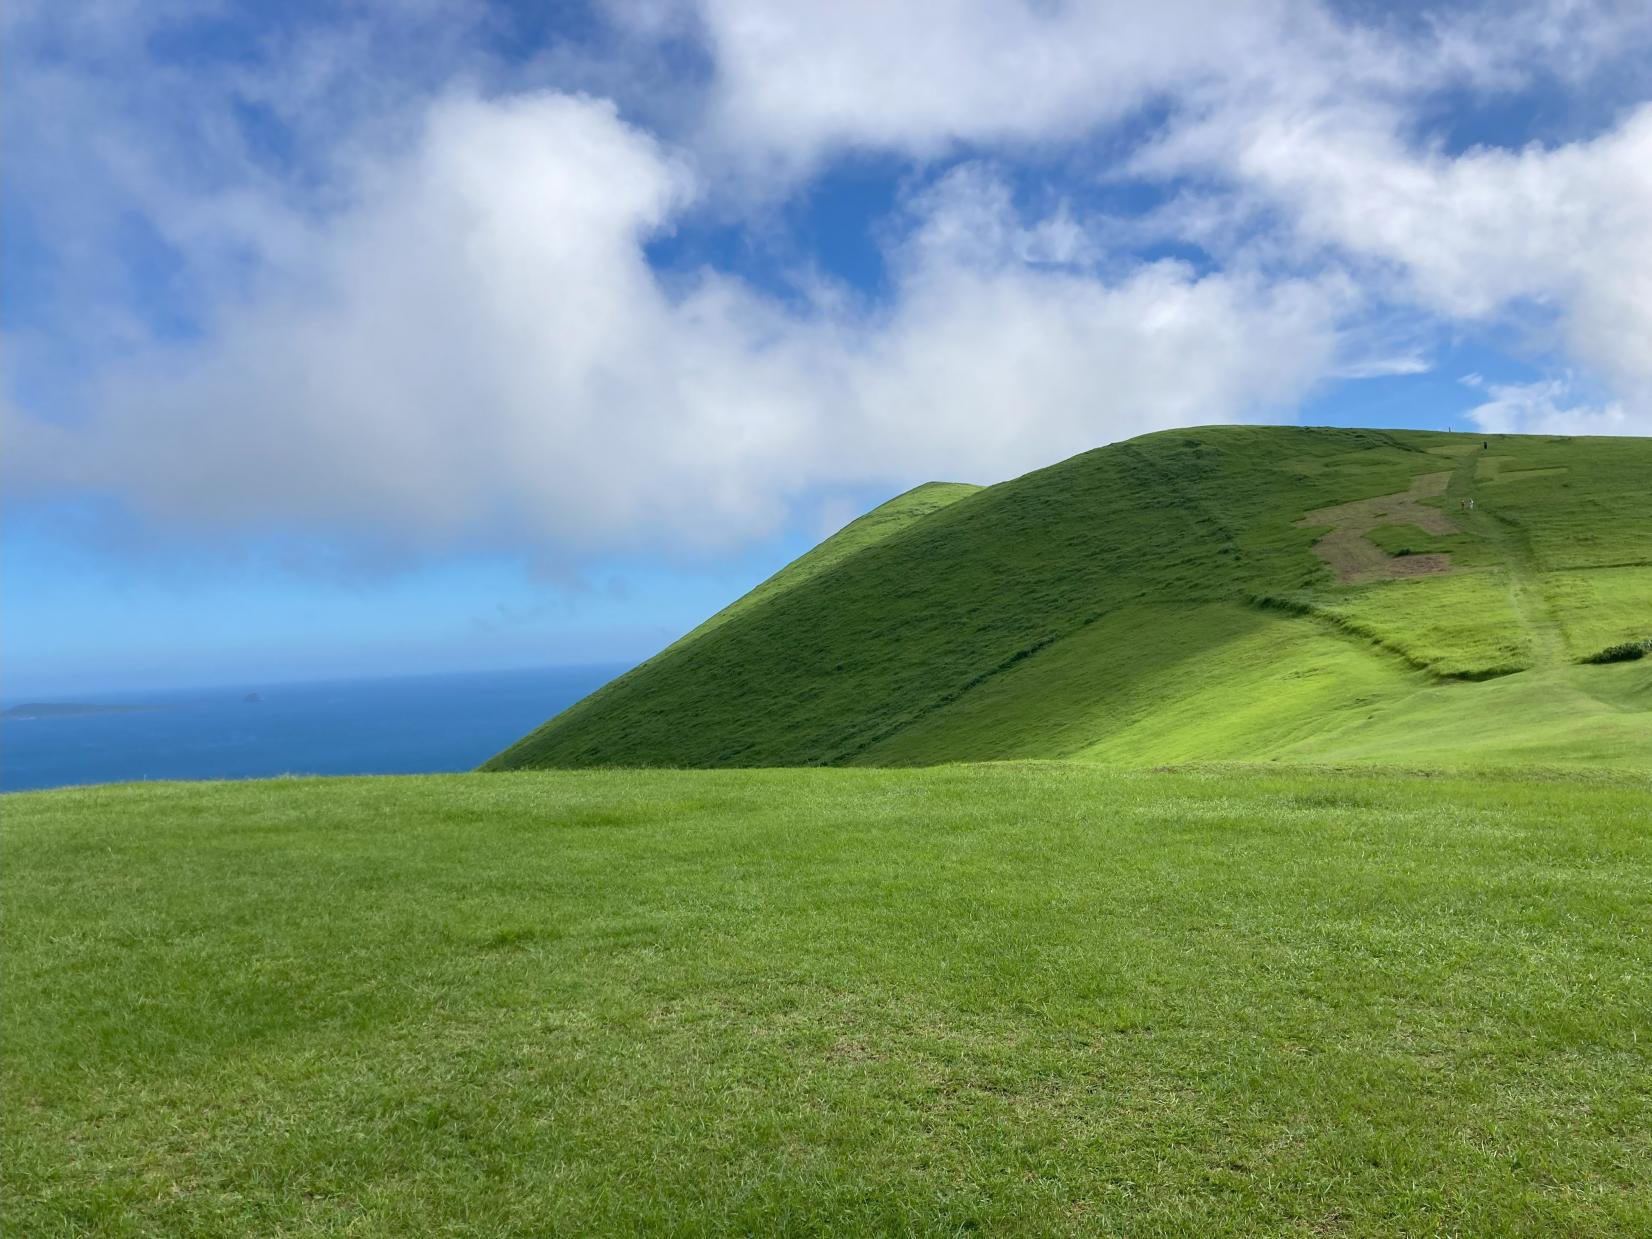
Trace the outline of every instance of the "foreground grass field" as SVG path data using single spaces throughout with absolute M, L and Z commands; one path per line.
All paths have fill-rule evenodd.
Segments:
M 5 1233 L 23 1235 L 819 1233 L 1646 1235 L 1652 1223 L 1652 781 L 1642 775 L 1461 776 L 1247 767 L 1124 771 L 1060 762 L 906 770 L 599 772 L 132 787 L 25 795 L 5 799 L 4 1097 Z

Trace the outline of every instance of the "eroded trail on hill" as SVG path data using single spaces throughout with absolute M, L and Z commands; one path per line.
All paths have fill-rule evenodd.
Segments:
M 1365 536 L 1377 527 L 1408 524 L 1435 535 L 1451 535 L 1462 531 L 1445 513 L 1420 501 L 1445 494 L 1454 477 L 1451 470 L 1418 475 L 1407 491 L 1329 506 L 1311 511 L 1294 524 L 1301 528 L 1330 527 L 1330 532 L 1318 539 L 1311 549 L 1330 567 L 1342 584 L 1353 584 L 1390 579 L 1401 579 L 1451 570 L 1451 555 L 1442 553 L 1394 556 Z
M 1468 529 L 1498 548 L 1505 565 L 1511 603 L 1529 638 L 1533 669 L 1562 667 L 1568 662 L 1564 632 L 1541 587 L 1540 572 L 1526 532 L 1519 524 L 1497 511 L 1495 501 L 1488 507 L 1476 493 L 1475 484 L 1480 457 L 1466 452 L 1450 475 L 1444 494 L 1455 500 L 1474 499 L 1474 509 L 1462 513 Z

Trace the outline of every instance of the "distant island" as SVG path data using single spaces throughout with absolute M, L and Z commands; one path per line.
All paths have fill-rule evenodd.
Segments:
M 6 719 L 21 720 L 60 717 L 148 712 L 168 709 L 173 707 L 160 704 L 41 703 L 24 703 L 6 709 L 0 716 Z

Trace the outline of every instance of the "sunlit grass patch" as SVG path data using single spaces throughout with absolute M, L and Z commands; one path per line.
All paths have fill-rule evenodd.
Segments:
M 1531 641 L 1511 602 L 1506 574 L 1500 570 L 1483 570 L 1373 585 L 1322 600 L 1318 607 L 1353 630 L 1379 640 L 1419 666 L 1439 675 L 1478 679 L 1513 672 L 1531 666 Z
M 1652 638 L 1652 568 L 1639 566 L 1547 573 L 1542 576 L 1542 589 L 1557 613 L 1562 616 L 1567 650 L 1574 660 L 1584 661 L 1606 648 Z
M 1637 776 L 1466 777 L 1230 767 L 1116 771 L 1057 762 L 899 771 L 592 772 L 120 788 L 6 798 L 3 1123 L 8 1234 L 1014 1233 L 1037 1234 L 1480 1233 L 1647 1234 L 1652 1215 L 1652 784 Z

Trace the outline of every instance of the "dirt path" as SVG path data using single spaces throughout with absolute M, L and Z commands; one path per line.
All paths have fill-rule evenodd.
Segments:
M 1500 478 L 1477 478 L 1479 456 L 1469 452 L 1461 458 L 1444 492 L 1451 499 L 1476 498 L 1475 510 L 1461 513 L 1469 530 L 1484 538 L 1501 552 L 1507 571 L 1511 603 L 1530 639 L 1534 668 L 1560 666 L 1569 662 L 1563 630 L 1542 591 L 1539 570 L 1526 532 L 1518 525 L 1497 513 L 1495 491 L 1489 507 L 1475 488 L 1477 480 L 1481 485 Z
M 1424 504 L 1420 500 L 1445 495 L 1457 475 L 1451 470 L 1417 476 L 1408 491 L 1317 509 L 1295 523 L 1299 527 L 1331 527 L 1331 531 L 1316 541 L 1312 550 L 1329 565 L 1343 584 L 1398 579 L 1448 571 L 1452 564 L 1448 553 L 1391 556 L 1365 535 L 1383 525 L 1413 525 L 1431 534 L 1448 535 L 1463 532 L 1441 509 Z

